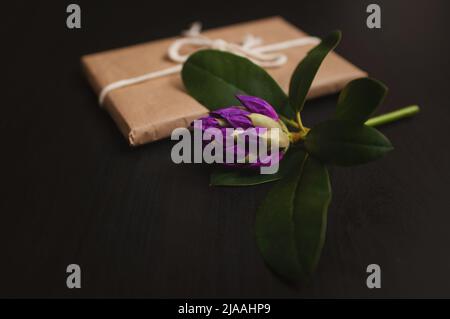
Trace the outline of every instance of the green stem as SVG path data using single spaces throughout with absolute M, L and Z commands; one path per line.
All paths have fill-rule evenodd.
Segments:
M 300 131 L 300 132 L 304 133 L 308 132 L 307 131 L 303 125 L 301 117 L 300 112 L 298 112 L 297 111 L 296 116 L 298 127 Z
M 289 119 L 282 115 L 279 115 L 281 120 L 287 125 L 288 125 L 294 128 L 299 128 L 298 124 L 293 120 Z
M 372 127 L 381 125 L 389 123 L 403 118 L 412 116 L 418 113 L 420 109 L 418 105 L 412 105 L 387 113 L 371 118 L 365 122 L 365 124 Z M 284 123 L 294 128 L 300 129 L 296 121 L 292 120 L 280 115 L 280 117 Z M 295 133 L 291 132 L 291 134 L 297 134 L 300 138 L 304 138 L 304 134 Z
M 395 121 L 403 118 L 412 116 L 418 113 L 420 109 L 418 105 L 412 105 L 384 114 L 371 118 L 365 122 L 365 124 L 372 127 L 381 125 Z

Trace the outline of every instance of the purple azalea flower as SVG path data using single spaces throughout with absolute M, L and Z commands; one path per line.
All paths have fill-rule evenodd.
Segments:
M 226 143 L 227 133 L 227 128 L 240 129 L 245 129 L 255 128 L 253 136 L 251 133 L 248 139 L 257 138 L 265 138 L 269 142 L 273 137 L 270 130 L 275 128 L 279 129 L 278 141 L 279 149 L 276 154 L 269 154 L 264 158 L 258 158 L 256 162 L 252 163 L 240 163 L 226 164 L 227 166 L 248 167 L 254 167 L 269 166 L 275 164 L 276 159 L 281 160 L 289 145 L 289 133 L 285 125 L 283 124 L 275 110 L 268 102 L 258 97 L 242 95 L 237 95 L 236 98 L 241 102 L 242 106 L 230 106 L 210 112 L 209 115 L 199 118 L 202 122 L 201 128 L 203 132 L 209 128 L 218 128 L 222 131 L 223 141 L 214 141 L 220 144 L 225 154 L 232 153 L 235 158 L 239 155 L 244 155 L 247 159 L 249 156 L 248 141 L 244 148 L 242 145 L 235 145 L 232 147 L 227 147 Z

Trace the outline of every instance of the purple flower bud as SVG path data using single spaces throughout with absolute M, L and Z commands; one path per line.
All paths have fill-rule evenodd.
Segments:
M 219 143 L 223 149 L 225 154 L 230 153 L 237 157 L 244 154 L 247 158 L 250 157 L 249 150 L 238 145 L 231 147 L 227 147 L 225 140 L 231 136 L 226 132 L 226 128 L 245 129 L 255 128 L 253 135 L 251 133 L 249 138 L 265 139 L 269 146 L 276 137 L 279 148 L 276 154 L 269 154 L 264 158 L 259 158 L 255 163 L 233 164 L 227 164 L 227 166 L 250 167 L 257 167 L 273 165 L 276 158 L 281 159 L 289 146 L 289 133 L 286 127 L 274 109 L 269 103 L 262 99 L 257 97 L 241 95 L 235 97 L 241 102 L 243 106 L 232 106 L 212 111 L 209 115 L 201 118 L 202 122 L 201 130 L 204 131 L 209 128 L 218 128 L 223 132 L 223 141 L 215 141 L 215 143 Z M 235 131 L 236 132 L 230 137 L 236 139 L 240 133 Z

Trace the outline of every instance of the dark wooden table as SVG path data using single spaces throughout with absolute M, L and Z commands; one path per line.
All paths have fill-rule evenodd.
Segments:
M 449 29 L 447 19 L 450 6 L 447 1 L 375 1 L 382 7 L 382 30 L 370 30 L 365 25 L 367 1 L 239 1 L 181 2 L 176 6 L 163 1 L 84 1 L 75 1 L 82 7 L 82 30 L 68 30 L 65 25 L 67 1 L 26 2 L 2 4 L 1 35 L 1 99 L 0 296 L 75 297 L 450 297 L 450 176 Z M 312 281 L 293 288 L 281 283 L 265 266 L 258 252 L 252 232 L 256 208 L 268 190 L 268 186 L 244 188 L 212 188 L 208 186 L 208 169 L 201 165 L 174 165 L 170 159 L 171 141 L 166 140 L 133 149 L 129 147 L 106 112 L 99 109 L 95 96 L 81 74 L 80 55 L 175 35 L 192 21 L 201 20 L 207 28 L 275 15 L 279 15 L 311 34 L 322 36 L 334 29 L 342 29 L 344 38 L 336 51 L 388 85 L 391 92 L 380 112 L 416 103 L 423 109 L 419 116 L 381 128 L 395 146 L 395 150 L 381 161 L 352 169 L 332 168 L 333 199 L 329 212 L 327 238 L 318 270 Z M 306 124 L 312 124 L 332 113 L 336 95 L 309 101 L 304 114 Z M 382 289 L 369 290 L 366 286 L 366 266 L 372 263 L 380 264 L 382 272 Z M 66 288 L 66 266 L 73 262 L 82 267 L 82 289 Z

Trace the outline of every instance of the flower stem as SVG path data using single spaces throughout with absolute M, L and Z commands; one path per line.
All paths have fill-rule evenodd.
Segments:
M 306 130 L 304 126 L 303 125 L 301 118 L 300 112 L 297 112 L 296 115 L 297 122 L 300 132 L 305 132 Z
M 387 113 L 371 118 L 365 122 L 365 125 L 372 126 L 372 127 L 381 125 L 395 121 L 403 118 L 412 116 L 418 113 L 420 109 L 418 105 L 412 105 Z
M 410 117 L 416 114 L 420 111 L 419 106 L 415 105 L 412 105 L 387 113 L 371 118 L 365 122 L 366 125 L 374 127 L 392 122 L 406 117 Z M 294 142 L 297 142 L 305 138 L 308 132 L 310 130 L 302 125 L 301 118 L 297 117 L 297 122 L 280 115 L 283 122 L 292 127 L 299 129 L 299 132 L 291 132 L 291 137 Z
M 282 115 L 279 115 L 281 120 L 287 125 L 288 125 L 294 128 L 299 128 L 298 124 L 293 120 L 289 119 L 286 117 Z
M 294 125 L 292 124 L 296 124 L 295 127 L 299 130 L 296 132 L 290 132 L 290 137 L 291 141 L 295 143 L 300 141 L 303 140 L 308 133 L 310 129 L 306 127 L 304 127 L 302 122 L 300 113 L 298 112 L 297 111 L 296 118 L 296 122 L 292 120 L 288 120 L 293 127 Z

